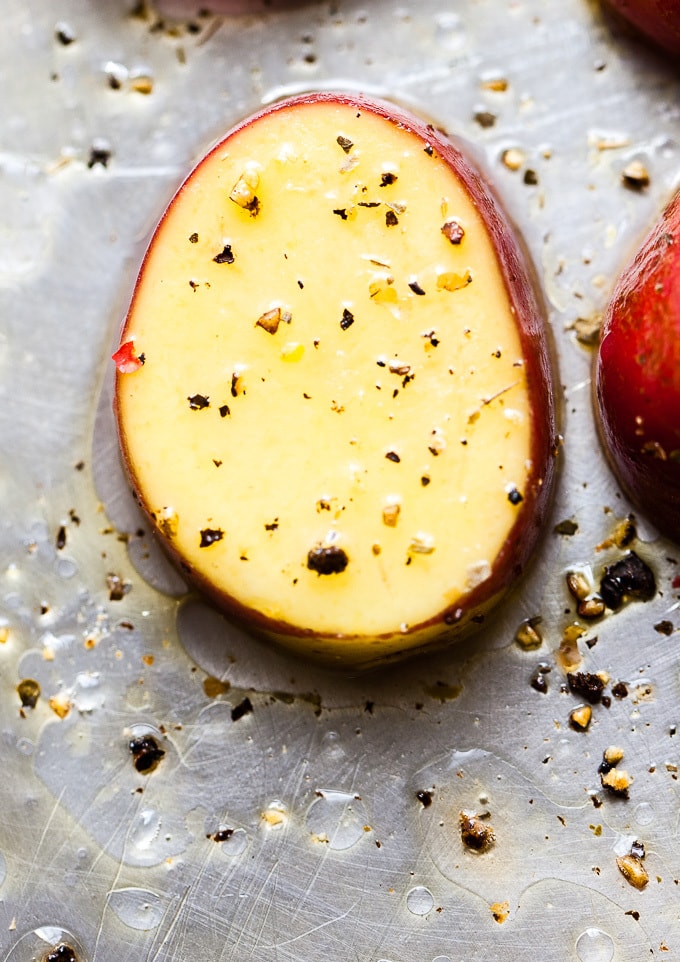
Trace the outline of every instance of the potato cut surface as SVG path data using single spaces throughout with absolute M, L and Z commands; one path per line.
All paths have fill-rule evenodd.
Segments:
M 162 535 L 190 570 L 255 622 L 301 634 L 355 638 L 357 644 L 402 635 L 434 620 L 487 579 L 523 507 L 532 454 L 532 405 L 518 324 L 499 266 L 494 242 L 474 201 L 452 167 L 420 134 L 353 104 L 330 101 L 273 110 L 237 130 L 202 161 L 172 202 L 149 248 L 122 338 L 143 362 L 134 372 L 117 374 L 117 410 L 123 447 L 132 482 Z

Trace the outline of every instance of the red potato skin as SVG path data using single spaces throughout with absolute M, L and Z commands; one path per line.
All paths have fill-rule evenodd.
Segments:
M 680 55 L 680 3 L 676 0 L 607 0 L 610 7 L 631 24 L 642 34 L 667 51 L 674 54 Z
M 604 319 L 599 350 L 596 358 L 595 389 L 601 437 L 613 468 L 623 488 L 637 508 L 657 526 L 662 534 L 680 543 L 680 192 L 674 198 L 618 281 Z
M 311 92 L 272 104 L 236 125 L 207 155 L 222 149 L 231 136 L 273 111 L 288 110 L 304 104 L 340 103 L 374 114 L 417 135 L 423 141 L 423 149 L 438 156 L 453 169 L 473 199 L 492 238 L 511 303 L 515 311 L 525 362 L 525 369 L 535 411 L 530 473 L 517 519 L 494 564 L 490 578 L 461 598 L 454 607 L 442 611 L 425 623 L 410 626 L 408 633 L 399 635 L 400 649 L 394 650 L 395 636 L 368 639 L 347 635 L 320 636 L 246 608 L 188 567 L 170 540 L 157 530 L 159 540 L 185 576 L 240 625 L 288 648 L 304 644 L 306 651 L 322 662 L 365 668 L 396 660 L 415 650 L 440 648 L 452 638 L 483 622 L 488 612 L 523 573 L 541 537 L 551 505 L 555 485 L 560 442 L 555 384 L 559 384 L 554 353 L 537 280 L 521 241 L 485 179 L 455 142 L 434 126 L 396 105 L 355 94 L 332 92 Z M 114 403 L 124 464 L 138 502 L 155 522 L 135 483 L 134 465 L 128 455 L 119 419 L 117 396 L 123 374 L 117 370 Z M 201 161 L 178 190 L 177 197 L 201 170 Z M 127 340 L 127 323 L 123 324 L 121 344 Z M 355 652 L 359 641 L 364 651 L 359 661 Z M 144 274 L 144 262 L 137 281 L 138 287 Z

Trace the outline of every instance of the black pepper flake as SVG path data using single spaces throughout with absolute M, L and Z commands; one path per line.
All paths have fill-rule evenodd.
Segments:
M 424 790 L 416 793 L 416 797 L 423 806 L 425 808 L 429 807 L 432 803 L 433 799 L 432 796 L 432 792 Z
M 408 284 L 408 286 L 414 294 L 422 296 L 425 295 L 425 291 L 417 281 L 413 281 Z
M 269 523 L 265 523 L 264 527 L 266 531 L 273 531 L 277 530 L 279 526 L 279 521 L 277 517 L 273 522 Z
M 431 479 L 428 475 L 423 475 L 420 480 L 421 484 L 421 486 L 425 487 L 429 485 L 431 483 Z
M 200 530 L 200 542 L 199 547 L 202 548 L 208 547 L 222 540 L 224 536 L 224 533 L 222 529 L 205 528 L 205 529 Z
M 340 135 L 335 139 L 338 144 L 346 154 L 350 154 L 349 153 L 354 145 L 352 141 L 348 138 Z
M 249 698 L 246 696 L 242 701 L 231 710 L 231 718 L 233 722 L 237 721 L 246 715 L 253 712 L 253 706 Z
M 381 202 L 372 201 L 374 202 L 358 202 L 358 207 L 371 208 L 375 208 L 379 206 Z
M 109 601 L 121 601 L 132 589 L 132 585 L 128 582 L 120 578 L 120 576 L 114 573 L 108 573 L 106 577 L 106 584 L 109 591 Z
M 343 331 L 347 330 L 354 322 L 355 318 L 351 311 L 346 308 L 343 310 L 342 317 L 340 322 L 340 326 Z
M 225 244 L 222 251 L 213 257 L 213 261 L 218 264 L 227 264 L 229 265 L 234 263 L 235 257 L 230 244 Z
M 523 181 L 525 185 L 534 186 L 538 185 L 539 180 L 537 172 L 530 168 L 525 170 L 523 177 Z
M 234 834 L 234 830 L 230 828 L 224 828 L 216 831 L 215 833 L 206 835 L 206 838 L 210 839 L 217 843 L 221 843 L 229 840 Z
M 515 506 L 520 504 L 524 500 L 523 496 L 516 488 L 512 488 L 508 493 L 508 501 Z
M 45 962 L 78 962 L 78 958 L 76 953 L 72 946 L 67 943 L 60 943 L 53 947 L 45 957 Z
M 55 39 L 64 46 L 68 46 L 75 42 L 76 36 L 71 27 L 66 24 L 59 24 L 55 30 Z
M 668 636 L 672 634 L 674 630 L 674 626 L 672 622 L 668 620 L 664 620 L 659 622 L 654 625 L 654 630 L 663 635 Z
M 304 284 L 302 280 L 298 279 L 297 282 L 299 288 L 302 289 L 304 288 Z
M 400 463 L 401 459 L 398 453 L 393 451 L 388 451 L 384 457 L 394 463 Z
M 473 119 L 479 126 L 486 129 L 487 128 L 493 127 L 497 119 L 496 115 L 488 111 L 481 110 L 474 113 Z
M 601 677 L 597 674 L 584 672 L 577 672 L 573 673 L 567 673 L 567 679 L 570 690 L 582 697 L 590 703 L 595 704 L 601 701 L 604 683 Z
M 613 696 L 618 699 L 622 699 L 628 697 L 628 690 L 627 686 L 622 680 L 613 685 L 611 691 Z
M 553 530 L 555 534 L 566 536 L 573 536 L 578 530 L 578 525 L 575 521 L 567 519 L 562 521 L 555 525 Z
M 465 231 L 458 221 L 453 219 L 444 223 L 441 229 L 442 234 L 454 245 L 459 245 L 462 241 L 465 235 Z
M 20 681 L 16 689 L 20 699 L 22 707 L 33 709 L 35 708 L 39 699 L 41 693 L 41 689 L 39 684 L 35 679 L 27 678 Z
M 542 694 L 547 694 L 548 690 L 548 684 L 546 676 L 546 666 L 540 664 L 533 672 L 530 678 L 530 684 L 532 688 Z
M 189 236 L 189 242 L 193 244 L 194 244 L 198 243 L 199 239 L 199 237 L 198 233 L 194 232 Z
M 133 763 L 136 770 L 142 774 L 148 774 L 156 768 L 165 754 L 165 751 L 159 746 L 157 741 L 153 735 L 147 734 L 133 738 L 129 741 L 128 748 L 133 757 Z
M 229 406 L 226 404 L 224 404 L 219 407 L 219 413 L 222 418 L 229 416 L 231 412 Z
M 90 150 L 90 153 L 87 164 L 88 169 L 92 169 L 97 165 L 101 166 L 106 169 L 110 160 L 112 155 L 112 151 L 110 148 L 98 145 L 93 145 Z
M 424 148 L 424 152 L 429 156 L 433 156 L 434 152 L 432 145 L 428 143 Z
M 337 546 L 318 545 L 309 551 L 307 557 L 307 568 L 316 572 L 320 575 L 328 575 L 342 573 L 346 568 L 349 562 L 347 554 L 341 547 Z
M 219 459 L 212 459 L 213 463 L 217 469 L 218 468 L 223 464 L 223 461 Z
M 380 187 L 384 187 L 395 183 L 398 178 L 397 175 L 391 172 L 386 172 L 381 175 Z
M 196 394 L 187 398 L 191 410 L 202 410 L 210 406 L 209 397 L 200 394 Z
M 57 550 L 61 550 L 66 546 L 67 535 L 65 526 L 61 525 L 58 530 L 56 538 L 55 545 Z
M 643 601 L 650 601 L 656 593 L 656 581 L 651 568 L 632 550 L 628 555 L 613 565 L 606 567 L 604 575 L 600 583 L 600 596 L 607 606 L 614 611 L 620 608 L 626 596 Z
M 236 398 L 239 394 L 239 386 L 240 376 L 236 373 L 232 373 L 230 393 L 232 397 Z
M 340 209 L 333 209 L 333 213 L 341 217 L 344 222 L 348 217 L 347 210 L 344 208 Z
M 386 212 L 385 217 L 385 222 L 387 227 L 397 226 L 399 222 L 398 218 L 395 212 L 391 209 Z

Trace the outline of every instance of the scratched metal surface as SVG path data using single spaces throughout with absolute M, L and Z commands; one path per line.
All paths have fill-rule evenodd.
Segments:
M 130 17 L 131 0 L 3 0 L 0 39 L 0 652 L 0 959 L 29 962 L 67 941 L 82 962 L 207 959 L 469 962 L 518 958 L 609 962 L 680 957 L 678 815 L 678 634 L 677 551 L 641 522 L 637 550 L 656 568 L 657 597 L 592 623 L 579 643 L 583 668 L 626 682 L 629 696 L 595 707 L 589 731 L 575 732 L 567 720 L 578 699 L 566 691 L 557 652 L 566 626 L 578 620 L 564 581 L 570 567 L 590 564 L 595 577 L 619 549 L 596 550 L 629 509 L 601 457 L 594 434 L 589 391 L 591 354 L 575 335 L 574 322 L 597 318 L 619 269 L 680 179 L 680 78 L 666 62 L 615 29 L 585 0 L 416 0 L 334 0 L 243 16 L 198 15 L 158 26 L 155 12 Z M 358 88 L 410 103 L 471 142 L 526 239 L 544 288 L 560 359 L 565 401 L 563 467 L 555 509 L 536 563 L 519 590 L 477 637 L 448 653 L 359 679 L 338 678 L 288 660 L 232 630 L 206 605 L 184 598 L 183 584 L 158 555 L 122 481 L 110 413 L 110 354 L 148 235 L 175 186 L 206 147 L 239 117 L 286 91 L 336 86 Z M 606 745 L 620 744 L 633 781 L 628 802 L 603 795 L 596 769 Z M 486 854 L 463 850 L 457 819 L 461 810 L 489 813 L 497 841 Z M 630 887 L 615 866 L 635 838 L 644 843 L 650 882 L 643 892 Z M 150 775 L 136 772 L 127 744 L 138 733 L 154 733 L 166 754 Z M 542 647 L 526 652 L 512 640 L 520 621 L 541 615 Z M 622 186 L 621 171 L 635 158 L 646 163 L 652 182 L 640 192 Z M 17 684 L 30 677 L 41 685 L 38 703 L 21 711 Z M 549 666 L 547 694 L 528 684 L 539 662 Z M 501 162 L 508 147 L 522 151 L 518 171 Z M 579 525 L 572 535 L 556 534 L 552 527 L 567 518 Z

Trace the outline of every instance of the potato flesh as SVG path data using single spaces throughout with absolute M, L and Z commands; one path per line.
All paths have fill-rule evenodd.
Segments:
M 304 632 L 365 638 L 403 634 L 435 618 L 488 576 L 517 518 L 530 466 L 532 412 L 519 333 L 491 239 L 475 205 L 453 171 L 418 135 L 351 105 L 320 103 L 275 111 L 242 128 L 205 159 L 172 203 L 149 249 L 124 333 L 146 360 L 137 373 L 118 376 L 119 425 L 134 485 L 176 550 L 193 570 L 244 608 Z M 343 550 L 348 562 L 343 572 L 322 575 L 308 566 L 309 552 L 320 546 Z M 453 218 L 465 228 L 462 242 L 453 245 L 440 228 Z M 243 206 L 244 184 L 257 198 L 257 205 Z M 205 531 L 221 533 L 201 548 Z M 234 263 L 213 260 L 227 249 Z

